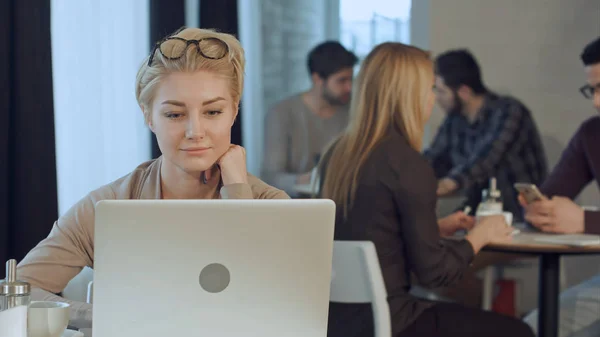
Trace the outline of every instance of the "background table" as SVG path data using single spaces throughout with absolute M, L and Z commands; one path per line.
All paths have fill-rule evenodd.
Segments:
M 600 245 L 581 247 L 542 243 L 535 241 L 537 238 L 555 235 L 538 232 L 525 231 L 525 226 L 516 223 L 514 227 L 521 229 L 522 232 L 513 236 L 513 241 L 502 243 L 492 243 L 483 248 L 485 250 L 506 253 L 513 253 L 539 256 L 540 260 L 539 275 L 539 282 L 538 305 L 539 314 L 538 319 L 538 337 L 554 337 L 558 336 L 559 308 L 559 290 L 560 256 L 565 255 L 600 254 Z
M 294 187 L 294 191 L 298 193 L 299 197 L 304 198 L 312 198 L 314 194 L 316 196 L 317 186 L 312 187 L 314 186 L 311 184 L 305 184 L 301 185 L 295 185 Z

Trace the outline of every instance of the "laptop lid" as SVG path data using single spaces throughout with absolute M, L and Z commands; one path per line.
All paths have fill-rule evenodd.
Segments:
M 93 337 L 210 336 L 258 336 L 262 337 L 301 336 L 326 337 L 335 213 L 335 204 L 330 200 L 309 199 L 303 200 L 102 200 L 96 205 L 95 239 Z

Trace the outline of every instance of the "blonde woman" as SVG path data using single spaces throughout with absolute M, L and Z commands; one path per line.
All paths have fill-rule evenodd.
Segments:
M 432 111 L 435 99 L 433 91 L 434 75 L 432 63 L 427 53 L 417 48 L 398 43 L 385 43 L 378 46 L 366 57 L 356 80 L 350 110 L 351 116 L 348 128 L 326 153 L 321 164 L 322 188 L 321 196 L 335 201 L 338 209 L 335 232 L 335 240 L 369 240 L 375 243 L 388 295 L 393 336 L 437 336 L 488 336 L 534 336 L 528 326 L 516 319 L 448 303 L 438 303 L 415 298 L 410 293 L 410 274 L 415 273 L 421 284 L 430 287 L 446 286 L 460 279 L 476 253 L 489 242 L 510 240 L 511 230 L 501 217 L 488 217 L 471 229 L 464 241 L 441 240 L 440 231 L 447 232 L 436 219 L 436 180 L 432 169 L 420 154 L 424 126 Z M 374 336 L 370 305 L 330 304 L 329 336 Z
M 289 198 L 285 193 L 270 186 L 247 173 L 244 148 L 230 143 L 231 127 L 235 122 L 242 93 L 244 70 L 244 52 L 238 40 L 233 36 L 208 30 L 189 28 L 180 31 L 158 43 L 139 70 L 136 80 L 136 97 L 149 127 L 156 136 L 163 155 L 159 158 L 142 164 L 129 174 L 90 193 L 56 221 L 48 237 L 36 246 L 19 265 L 18 277 L 29 282 L 35 287 L 32 295 L 34 300 L 65 300 L 57 296 L 72 278 L 86 266 L 94 267 L 94 204 L 101 199 L 279 199 Z M 71 324 L 80 328 L 91 326 L 92 305 L 72 302 Z

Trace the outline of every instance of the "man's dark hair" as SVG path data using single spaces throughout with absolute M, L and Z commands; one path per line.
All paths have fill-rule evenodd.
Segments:
M 339 42 L 333 41 L 326 41 L 313 48 L 309 53 L 307 63 L 309 74 L 317 73 L 321 78 L 326 79 L 331 75 L 343 69 L 352 68 L 356 65 L 358 59 L 355 54 L 344 48 Z
M 442 78 L 447 86 L 455 91 L 462 85 L 469 87 L 475 94 L 482 94 L 488 92 L 482 81 L 480 68 L 474 56 L 467 49 L 460 49 L 458 50 L 450 50 L 438 56 L 435 63 L 435 73 Z
M 600 63 L 600 37 L 599 37 L 588 44 L 584 49 L 580 57 L 584 65 L 584 66 L 588 66 Z

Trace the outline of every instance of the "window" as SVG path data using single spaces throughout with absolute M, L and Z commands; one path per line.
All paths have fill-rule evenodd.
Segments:
M 393 41 L 405 43 L 410 43 L 410 14 L 411 0 L 371 0 L 367 1 L 359 0 L 340 0 L 340 30 L 341 34 L 340 39 L 342 44 L 347 48 L 351 50 L 362 60 L 372 49 L 377 44 L 388 41 Z
M 148 1 L 92 0 L 71 1 L 51 0 L 51 20 L 55 122 L 59 211 L 61 215 L 89 192 L 130 172 L 142 162 L 150 159 L 150 135 L 136 101 L 134 88 L 136 73 L 144 58 L 149 52 Z

